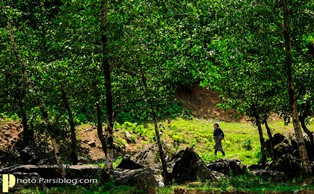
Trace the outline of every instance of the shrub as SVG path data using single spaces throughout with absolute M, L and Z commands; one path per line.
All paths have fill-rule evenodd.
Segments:
M 252 150 L 251 139 L 245 139 L 242 147 L 247 150 L 249 151 Z

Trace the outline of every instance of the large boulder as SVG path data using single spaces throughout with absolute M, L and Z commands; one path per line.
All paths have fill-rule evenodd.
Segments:
M 302 171 L 301 162 L 294 156 L 290 154 L 285 154 L 280 157 L 280 158 L 273 162 L 271 164 L 269 168 L 271 170 L 284 172 L 287 176 L 289 178 L 293 178 L 299 175 Z
M 278 171 L 267 170 L 263 169 L 258 169 L 260 170 L 254 170 L 250 171 L 250 175 L 251 174 L 255 176 L 258 176 L 266 180 L 272 179 L 270 180 L 277 182 L 281 182 L 287 180 L 287 178 L 285 174 L 285 173 Z
M 158 169 L 161 167 L 161 163 L 159 155 L 159 149 L 157 143 L 153 143 L 146 146 L 139 152 L 134 155 L 134 156 L 130 159 L 136 163 L 146 167 L 149 167 Z M 168 152 L 168 147 L 164 142 L 163 145 L 163 149 L 166 156 L 167 158 Z
M 40 148 L 33 146 L 27 146 L 20 152 L 20 156 L 23 162 L 23 164 L 40 164 L 38 165 L 47 164 L 56 164 L 56 162 L 55 157 L 51 154 L 43 152 Z
M 272 143 L 274 147 L 274 152 L 275 158 L 279 159 L 283 155 L 289 154 L 292 155 L 297 158 L 300 158 L 299 153 L 297 142 L 296 143 L 295 137 L 286 137 L 281 134 L 277 133 L 273 135 L 273 138 Z M 311 143 L 310 140 L 307 135 L 304 136 L 306 148 L 308 152 L 309 153 L 313 153 L 314 147 Z M 266 154 L 269 158 L 271 155 L 270 150 L 270 140 L 268 140 L 265 142 L 266 150 Z M 310 160 L 313 160 L 314 159 L 314 155 L 313 154 L 309 154 L 308 156 Z
M 276 145 L 282 142 L 286 139 L 285 136 L 279 133 L 277 133 L 273 135 L 273 144 Z
M 155 178 L 153 170 L 151 168 L 145 167 L 146 168 L 134 169 L 118 169 L 114 171 L 114 175 L 113 178 L 116 184 L 119 185 L 127 185 L 136 187 L 136 188 L 144 191 L 144 193 L 156 193 L 156 189 L 158 185 L 158 183 L 156 179 Z
M 215 179 L 214 175 L 211 172 L 206 166 L 205 164 L 196 152 L 193 151 L 193 148 L 187 148 L 182 152 L 181 150 L 181 157 L 177 159 L 173 168 L 172 173 L 172 177 L 175 182 L 180 183 L 190 182 L 194 181 L 201 180 Z
M 244 174 L 247 172 L 247 168 L 246 165 L 242 164 L 239 160 L 235 159 L 219 159 L 212 162 L 207 166 L 210 170 L 215 171 L 217 171 L 229 176 L 230 175 L 239 175 Z
M 173 169 L 177 161 L 181 159 L 182 156 L 185 151 L 186 150 L 181 150 L 179 151 L 172 156 L 168 162 L 167 160 L 167 170 L 169 174 L 172 174 Z
M 129 154 L 125 155 L 120 163 L 117 167 L 117 168 L 126 169 L 137 169 L 145 167 L 131 160 L 129 155 L 127 155 Z

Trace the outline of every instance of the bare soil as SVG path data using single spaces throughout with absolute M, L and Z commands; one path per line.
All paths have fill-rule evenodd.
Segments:
M 231 109 L 222 109 L 217 106 L 221 102 L 221 98 L 217 91 L 214 91 L 207 88 L 203 88 L 196 84 L 189 87 L 184 87 L 180 88 L 176 94 L 176 100 L 182 102 L 182 107 L 186 108 L 192 111 L 192 115 L 197 118 L 208 119 L 213 119 L 219 121 L 227 121 L 232 122 L 230 121 L 241 122 L 246 122 L 247 118 L 245 115 L 238 115 L 235 110 Z

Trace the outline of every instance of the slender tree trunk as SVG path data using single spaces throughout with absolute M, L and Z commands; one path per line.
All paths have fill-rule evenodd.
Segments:
M 107 149 L 106 165 L 105 167 L 108 174 L 111 174 L 113 169 L 112 163 L 113 161 L 113 112 L 112 95 L 111 74 L 111 69 L 108 56 L 108 42 L 106 33 L 108 29 L 107 26 L 107 22 L 108 2 L 105 0 L 101 0 L 101 15 L 102 27 L 101 25 L 102 33 L 102 52 L 103 57 L 102 66 L 105 79 L 106 97 L 106 111 L 107 129 L 106 127 L 107 135 L 106 137 Z
M 270 127 L 269 126 L 267 120 L 267 116 L 264 117 L 264 122 L 266 129 L 268 137 L 269 137 L 270 147 L 271 158 L 274 160 L 276 159 L 275 156 L 274 152 L 273 139 Z
M 65 89 L 61 89 L 61 92 L 64 103 L 66 108 L 69 115 L 69 117 L 68 121 L 70 126 L 71 136 L 71 150 L 70 159 L 71 157 L 72 164 L 76 165 L 78 163 L 77 150 L 77 145 L 76 132 L 75 125 L 74 121 L 73 114 L 69 101 L 65 91 L 63 90 Z
M 256 125 L 258 129 L 260 142 L 261 148 L 261 152 L 262 156 L 261 161 L 262 166 L 264 169 L 266 165 L 266 161 L 265 146 L 264 148 L 265 142 L 263 134 L 262 124 L 260 116 L 257 109 L 255 105 L 254 104 L 251 106 L 252 112 L 253 110 L 253 115 L 256 121 Z
M 49 129 L 51 129 L 51 126 L 50 121 L 49 121 L 47 112 L 45 108 L 42 104 L 39 98 L 35 96 L 35 100 L 42 113 L 44 119 L 48 129 L 48 134 L 50 135 L 52 144 L 57 162 L 59 168 L 63 177 L 65 176 L 65 171 L 62 164 L 60 155 L 59 151 L 58 146 L 54 137 L 49 133 Z M 16 48 L 15 39 L 11 24 L 8 18 L 8 24 L 11 42 L 11 45 L 14 53 L 22 70 L 26 86 L 28 90 L 28 91 L 32 92 L 32 88 L 31 83 L 26 70 L 26 66 L 23 63 Z
M 261 122 L 259 117 L 257 117 L 259 116 L 255 117 L 256 121 L 257 129 L 258 127 L 259 136 L 261 147 L 261 151 L 262 155 L 261 162 L 263 168 L 265 168 L 266 164 L 266 158 L 265 149 L 264 144 L 265 146 L 265 141 L 263 135 L 263 131 Z
M 158 126 L 157 115 L 155 111 L 154 103 L 152 98 L 150 98 L 150 90 L 147 84 L 147 80 L 143 69 L 142 66 L 142 64 L 140 64 L 140 71 L 146 95 L 146 97 L 148 101 L 148 103 L 152 110 L 152 115 L 154 123 L 154 127 L 157 141 L 159 151 L 159 155 L 161 160 L 163 173 L 164 181 L 166 185 L 170 183 L 171 182 L 171 178 L 167 170 L 167 166 L 165 158 L 165 156 L 160 138 L 160 135 Z
M 28 118 L 25 110 L 24 109 L 24 105 L 22 97 L 18 97 L 18 104 L 20 111 L 20 115 L 22 120 L 23 132 L 23 144 L 25 147 L 33 144 L 35 140 L 34 137 L 34 133 L 33 129 L 29 127 L 28 122 Z
M 61 173 L 62 177 L 65 177 L 65 170 L 63 166 L 60 153 L 58 144 L 57 143 L 55 138 L 55 134 L 51 133 L 52 129 L 52 125 L 50 121 L 49 122 L 49 117 L 46 108 L 44 107 L 39 99 L 37 99 L 38 101 L 38 107 L 39 107 L 45 122 L 46 126 L 47 126 L 47 130 L 48 134 L 50 137 L 52 145 L 54 152 L 56 158 L 57 164 Z
M 107 139 L 103 132 L 102 121 L 102 114 L 101 107 L 99 103 L 99 102 L 96 103 L 97 115 L 97 133 L 99 138 L 102 145 L 103 152 L 105 153 L 106 160 L 106 164 L 107 166 L 108 158 L 107 140 Z M 102 177 L 104 182 L 109 181 L 112 170 L 109 168 L 105 166 L 102 173 Z
M 102 122 L 102 113 L 100 104 L 97 101 L 96 105 L 97 113 L 97 133 L 99 138 L 102 145 L 103 153 L 104 151 L 106 158 L 107 156 L 107 144 L 106 139 L 103 133 Z
M 299 120 L 298 112 L 297 107 L 297 101 L 296 99 L 293 78 L 292 64 L 291 43 L 289 19 L 289 14 L 287 2 L 286 0 L 282 0 L 283 16 L 284 21 L 283 22 L 284 27 L 283 32 L 284 37 L 285 41 L 285 63 L 284 65 L 286 73 L 288 84 L 288 88 L 289 100 L 291 109 L 291 113 L 292 117 L 296 140 L 299 148 L 299 152 L 303 168 L 306 174 L 310 174 L 312 171 L 305 144 Z
M 302 114 L 303 115 L 299 116 L 299 119 L 303 130 L 307 135 L 309 137 L 311 145 L 313 146 L 313 134 L 307 127 L 305 123 L 306 115 Z

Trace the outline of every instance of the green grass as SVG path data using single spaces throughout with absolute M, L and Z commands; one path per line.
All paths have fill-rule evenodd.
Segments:
M 179 118 L 170 121 L 172 122 L 168 125 L 166 121 L 160 122 L 165 128 L 162 136 L 162 140 L 171 145 L 173 153 L 174 152 L 181 149 L 184 149 L 188 146 L 193 146 L 202 159 L 207 163 L 214 160 L 218 158 L 223 158 L 219 152 L 217 158 L 214 155 L 214 149 L 213 151 L 214 142 L 212 134 L 214 120 L 196 119 L 186 120 Z M 245 164 L 248 165 L 254 164 L 258 162 L 260 157 L 260 146 L 257 128 L 250 123 L 226 122 L 220 122 L 220 125 L 225 134 L 225 138 L 223 141 L 223 146 L 226 152 L 226 158 L 231 158 L 238 159 Z M 152 123 L 145 126 L 141 125 L 137 126 L 134 124 L 126 123 L 128 124 L 118 125 L 118 128 L 123 131 L 128 131 L 139 136 L 143 136 L 144 133 L 148 141 L 152 142 L 154 138 L 154 127 Z M 277 133 L 292 134 L 293 132 L 293 125 L 284 126 L 283 121 L 270 121 L 269 125 L 272 129 L 273 134 Z M 312 132 L 314 129 L 314 123 L 308 126 Z M 266 141 L 268 138 L 264 128 L 264 137 Z
M 207 190 L 212 193 L 231 192 L 235 192 L 260 193 L 275 192 L 287 193 L 285 192 L 293 193 L 300 190 L 307 191 L 314 191 L 314 184 L 304 184 L 303 180 L 296 181 L 292 181 L 277 183 L 275 183 L 270 180 L 266 181 L 257 176 L 249 175 L 240 176 L 232 177 L 228 179 L 224 179 L 219 181 L 209 182 L 198 182 L 190 183 L 183 185 L 174 185 L 168 186 L 164 188 L 159 188 L 158 193 L 163 194 L 173 193 L 174 190 L 179 188 L 180 189 L 195 193 L 199 192 L 204 194 Z

